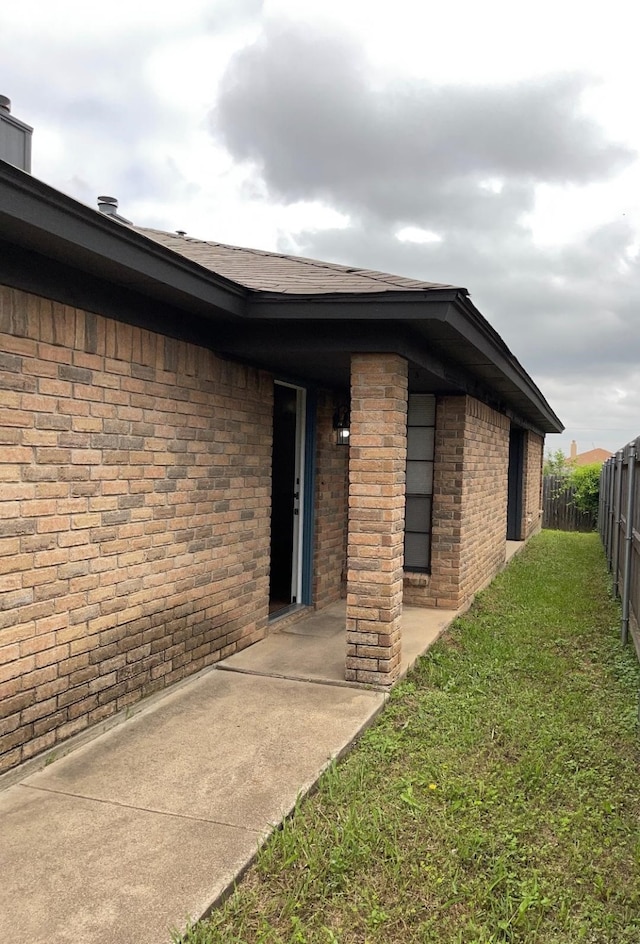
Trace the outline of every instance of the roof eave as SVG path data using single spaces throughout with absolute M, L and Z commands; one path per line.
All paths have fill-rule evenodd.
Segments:
M 524 396 L 530 414 L 542 431 L 559 432 L 564 428 L 528 374 L 469 299 L 465 288 L 386 289 L 379 292 L 319 293 L 256 292 L 223 277 L 128 226 L 77 201 L 7 163 L 0 160 L 0 239 L 95 277 L 210 320 L 232 322 L 240 318 L 247 321 L 304 322 L 347 320 L 356 323 L 397 322 L 422 326 L 427 343 L 439 323 L 444 324 L 498 370 L 517 409 Z
M 459 311 L 465 321 L 466 335 L 478 349 L 490 352 L 492 360 L 505 376 L 509 378 L 528 398 L 546 420 L 544 432 L 561 433 L 565 427 L 550 406 L 541 391 L 501 337 L 482 315 L 469 299 L 460 296 L 456 300 L 455 310 Z
M 430 323 L 445 323 L 493 365 L 507 381 L 514 397 L 525 396 L 531 405 L 536 419 L 535 426 L 542 432 L 562 432 L 564 427 L 535 383 L 499 335 L 471 302 L 466 289 L 445 288 L 399 292 L 390 291 L 344 295 L 326 294 L 294 295 L 267 293 L 251 293 L 247 312 L 252 320 L 270 320 L 287 322 L 295 320 L 404 322 L 408 324 L 422 323 L 428 336 Z M 517 413 L 522 413 L 521 407 L 516 407 Z
M 212 306 L 229 316 L 243 317 L 248 292 L 246 288 L 212 272 L 140 234 L 134 229 L 64 194 L 12 165 L 0 160 L 0 237 L 64 263 L 70 264 L 111 280 L 122 286 L 166 299 L 168 292 L 174 302 L 189 298 L 200 307 Z

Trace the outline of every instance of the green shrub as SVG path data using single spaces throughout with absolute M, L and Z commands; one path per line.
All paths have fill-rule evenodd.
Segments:
M 598 512 L 601 465 L 595 464 L 575 467 L 571 470 L 566 484 L 574 487 L 573 503 L 579 511 L 590 513 L 595 517 Z

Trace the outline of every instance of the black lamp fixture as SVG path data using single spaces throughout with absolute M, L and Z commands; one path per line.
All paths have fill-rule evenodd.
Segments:
M 342 406 L 336 409 L 333 418 L 333 428 L 336 433 L 336 444 L 341 445 L 349 445 L 350 429 L 350 412 L 348 406 Z

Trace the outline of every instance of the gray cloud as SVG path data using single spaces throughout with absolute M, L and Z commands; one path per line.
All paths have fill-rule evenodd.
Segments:
M 2 91 L 12 98 L 13 113 L 33 126 L 33 173 L 42 177 L 41 167 L 45 164 L 47 182 L 95 207 L 99 192 L 117 196 L 123 216 L 131 216 L 133 203 L 183 199 L 193 188 L 171 156 L 174 142 L 189 134 L 191 116 L 177 104 L 167 105 L 149 79 L 147 67 L 162 41 L 173 38 L 157 24 L 148 27 L 131 27 L 104 40 L 100 36 L 69 33 L 60 35 L 53 44 L 41 33 L 34 34 L 26 45 L 33 67 L 24 66 L 25 45 L 0 37 L 0 67 L 12 81 L 2 81 Z M 241 14 L 257 5 L 249 0 L 234 11 L 228 10 L 228 19 L 236 24 Z M 192 23 L 188 35 L 199 33 Z
M 505 86 L 438 86 L 424 82 L 383 82 L 371 72 L 356 43 L 331 35 L 320 36 L 298 27 L 268 24 L 256 43 L 237 53 L 229 65 L 212 118 L 212 128 L 236 159 L 255 163 L 273 197 L 289 201 L 316 198 L 347 212 L 375 214 L 386 221 L 414 220 L 436 228 L 456 213 L 469 225 L 500 225 L 530 207 L 535 183 L 584 183 L 605 177 L 627 165 L 634 155 L 628 149 L 605 140 L 597 124 L 579 112 L 580 96 L 590 81 L 585 76 L 563 75 Z M 486 178 L 508 179 L 508 185 L 500 195 L 479 188 Z
M 548 449 L 562 445 L 568 453 L 569 440 L 575 436 L 583 449 L 600 446 L 614 450 L 640 433 L 640 353 L 638 301 L 640 294 L 640 262 L 627 260 L 626 249 L 634 235 L 626 223 L 601 226 L 586 238 L 561 251 L 538 248 L 524 234 L 476 241 L 459 233 L 439 244 L 400 243 L 385 230 L 358 223 L 348 229 L 298 233 L 295 246 L 283 239 L 282 251 L 297 251 L 308 256 L 448 282 L 470 288 L 472 300 L 495 328 L 539 385 L 569 429 L 569 435 L 557 443 L 550 439 Z M 625 396 L 611 394 L 619 389 Z
M 398 83 L 373 75 L 356 42 L 271 23 L 256 43 L 235 55 L 223 79 L 210 127 L 237 160 L 251 162 L 270 197 L 286 202 L 317 199 L 351 217 L 346 229 L 302 232 L 282 247 L 311 256 L 467 286 L 478 306 L 534 376 L 560 376 L 569 387 L 587 372 L 595 380 L 628 376 L 638 362 L 634 302 L 640 295 L 638 264 L 623 261 L 635 234 L 624 222 L 601 226 L 583 239 L 561 249 L 537 247 L 524 220 L 534 207 L 536 187 L 541 183 L 582 185 L 611 177 L 634 161 L 634 152 L 607 139 L 598 124 L 581 113 L 581 97 L 591 80 L 585 75 L 560 75 L 503 86 L 439 86 L 420 81 Z M 395 232 L 407 224 L 438 232 L 442 241 L 419 245 L 396 240 Z

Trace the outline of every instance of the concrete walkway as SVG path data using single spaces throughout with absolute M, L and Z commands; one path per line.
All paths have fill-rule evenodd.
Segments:
M 292 625 L 155 700 L 129 719 L 38 770 L 24 770 L 0 796 L 0 939 L 37 944 L 168 944 L 171 928 L 184 928 L 187 919 L 202 916 L 251 861 L 258 847 L 318 777 L 330 760 L 343 752 L 384 706 L 385 694 L 346 686 L 341 677 L 344 654 L 344 613 L 338 609 Z M 407 608 L 404 627 L 405 666 L 426 648 L 455 614 Z

